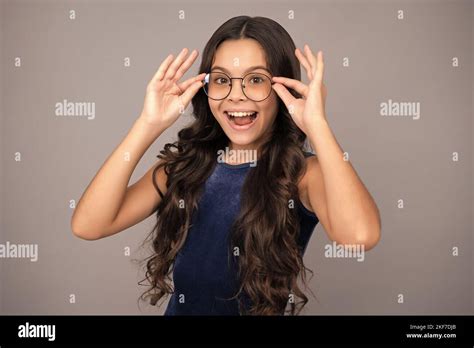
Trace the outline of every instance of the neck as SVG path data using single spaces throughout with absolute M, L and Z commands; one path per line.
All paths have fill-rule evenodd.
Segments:
M 251 162 L 255 162 L 260 157 L 261 151 L 262 146 L 264 142 L 264 138 L 250 144 L 236 144 L 229 140 L 228 148 L 229 152 L 228 154 L 226 150 L 225 162 L 231 164 L 239 164 Z

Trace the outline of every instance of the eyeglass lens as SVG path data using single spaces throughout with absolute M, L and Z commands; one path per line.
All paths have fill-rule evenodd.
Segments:
M 251 73 L 244 76 L 241 87 L 246 97 L 254 101 L 261 101 L 265 99 L 270 95 L 272 87 L 271 81 L 269 77 L 263 74 L 257 73 Z M 227 74 L 220 72 L 211 72 L 205 82 L 204 88 L 205 92 L 211 99 L 220 100 L 225 98 L 230 94 L 232 87 L 232 80 Z

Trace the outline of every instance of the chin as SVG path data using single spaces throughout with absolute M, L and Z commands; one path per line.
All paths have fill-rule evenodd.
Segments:
M 256 141 L 258 137 L 257 136 L 247 135 L 239 134 L 241 135 L 230 134 L 226 133 L 227 136 L 233 144 L 240 146 L 248 146 L 256 142 Z

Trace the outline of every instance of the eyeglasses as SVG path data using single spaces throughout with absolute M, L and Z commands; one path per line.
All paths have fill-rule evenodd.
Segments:
M 203 89 L 208 97 L 214 100 L 221 100 L 226 98 L 230 95 L 232 88 L 232 80 L 237 79 L 242 80 L 241 86 L 243 94 L 250 100 L 258 102 L 267 99 L 271 94 L 273 82 L 272 82 L 270 77 L 262 73 L 248 73 L 243 77 L 237 78 L 233 78 L 222 72 L 212 71 L 205 76 Z

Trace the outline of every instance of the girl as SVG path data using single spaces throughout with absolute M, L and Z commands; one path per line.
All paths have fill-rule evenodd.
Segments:
M 176 58 L 171 54 L 164 60 L 148 85 L 143 110 L 127 136 L 107 160 L 84 192 L 72 218 L 72 229 L 75 235 L 88 240 L 103 238 L 127 229 L 155 213 L 158 221 L 147 239 L 153 247 L 153 253 L 146 263 L 146 277 L 151 286 L 141 297 L 150 297 L 153 305 L 164 296 L 172 294 L 165 315 L 209 314 L 226 315 L 298 314 L 308 300 L 297 284 L 298 276 L 306 283 L 303 255 L 315 226 L 320 221 L 330 240 L 343 244 L 361 244 L 367 251 L 379 241 L 381 224 L 377 206 L 341 150 L 327 122 L 324 105 L 326 94 L 323 78 L 324 63 L 321 51 L 315 56 L 307 45 L 300 51 L 284 28 L 270 18 L 239 16 L 229 20 L 219 27 L 205 46 L 198 75 L 180 83 L 181 78 L 194 62 L 199 53 L 183 49 Z M 195 122 L 178 132 L 178 141 L 166 145 L 158 156 L 159 160 L 139 181 L 127 188 L 130 177 L 140 159 L 151 144 L 174 123 L 191 101 Z M 308 86 L 300 81 L 300 62 L 309 78 Z M 309 141 L 317 156 L 304 152 L 305 140 Z M 130 161 L 123 161 L 124 152 L 130 152 Z M 173 272 L 174 292 L 170 285 Z

